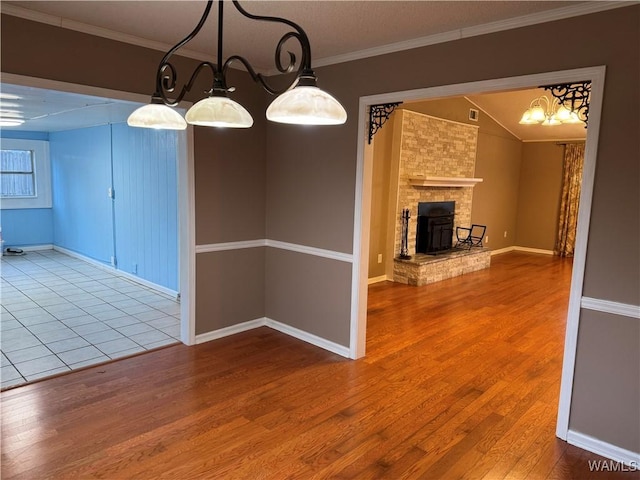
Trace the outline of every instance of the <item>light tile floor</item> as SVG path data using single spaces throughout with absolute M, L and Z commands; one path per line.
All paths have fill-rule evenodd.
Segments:
M 1 311 L 0 316 L 1 388 L 18 385 L 59 373 L 114 359 L 177 342 L 180 336 L 179 304 L 168 296 L 80 260 L 53 250 L 27 252 L 22 256 L 2 256 L 0 261 L 1 273 Z

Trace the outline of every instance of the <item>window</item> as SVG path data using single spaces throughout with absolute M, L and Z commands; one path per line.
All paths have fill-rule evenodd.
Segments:
M 51 208 L 52 204 L 51 191 L 51 178 L 49 154 L 49 142 L 40 140 L 14 139 L 0 138 L 0 207 L 4 209 Z
M 2 149 L 0 153 L 0 195 L 4 198 L 27 197 L 36 197 L 35 175 L 33 159 L 33 152 L 29 150 L 6 150 Z

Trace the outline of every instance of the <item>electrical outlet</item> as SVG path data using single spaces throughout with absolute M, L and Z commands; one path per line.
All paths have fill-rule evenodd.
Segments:
M 507 231 L 504 231 L 504 238 L 507 238 Z
M 378 254 L 377 259 L 377 260 L 379 264 L 382 263 L 383 259 L 383 255 L 382 254 Z
M 486 236 L 485 237 L 484 243 L 488 244 L 489 242 L 489 237 L 488 235 Z

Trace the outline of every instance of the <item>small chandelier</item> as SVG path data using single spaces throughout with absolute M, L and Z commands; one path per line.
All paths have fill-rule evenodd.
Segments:
M 170 57 L 199 33 L 211 11 L 213 0 L 209 0 L 200 21 L 192 32 L 168 51 L 160 62 L 156 74 L 156 88 L 149 104 L 139 108 L 130 115 L 127 122 L 129 126 L 159 129 L 184 130 L 188 124 L 213 127 L 246 128 L 253 126 L 253 119 L 247 109 L 227 96 L 236 89 L 227 86 L 226 75 L 229 67 L 235 62 L 242 64 L 254 81 L 271 94 L 279 95 L 266 110 L 267 120 L 282 123 L 312 125 L 337 125 L 345 123 L 347 116 L 345 109 L 335 98 L 317 87 L 317 78 L 311 67 L 311 50 L 308 36 L 300 26 L 289 20 L 277 17 L 259 16 L 248 13 L 236 0 L 231 2 L 241 14 L 249 19 L 282 23 L 295 29 L 283 35 L 277 45 L 275 59 L 277 70 L 281 73 L 292 73 L 296 67 L 297 60 L 294 54 L 289 52 L 289 65 L 283 65 L 281 61 L 282 46 L 290 39 L 296 39 L 300 44 L 302 52 L 294 81 L 283 89 L 276 89 L 269 85 L 264 76 L 256 71 L 245 58 L 234 54 L 223 61 L 223 0 L 218 0 L 218 24 L 217 61 L 216 65 L 206 61 L 199 64 L 179 93 L 175 94 L 177 79 L 176 69 L 169 61 Z M 207 97 L 194 104 L 187 112 L 184 118 L 171 107 L 176 106 L 190 90 L 201 71 L 211 70 L 213 80 Z
M 583 123 L 576 112 L 568 109 L 556 100 L 550 100 L 545 94 L 531 101 L 529 109 L 524 112 L 519 124 L 540 124 L 544 126 L 551 126 L 565 124 L 574 124 Z

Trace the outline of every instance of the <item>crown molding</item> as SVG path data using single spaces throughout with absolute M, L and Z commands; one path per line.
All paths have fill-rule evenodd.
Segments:
M 538 13 L 437 34 L 371 48 L 334 56 L 315 59 L 314 67 L 324 66 L 372 57 L 461 39 L 558 20 L 639 4 L 640 2 L 636 1 L 601 1 L 596 2 L 588 2 Z M 119 32 L 9 4 L 1 4 L 0 13 L 5 14 L 101 37 L 134 45 L 164 52 L 168 51 L 173 45 Z M 202 61 L 211 61 L 212 55 L 197 51 L 182 48 L 179 55 Z M 265 75 L 275 75 L 277 70 L 265 72 Z
M 0 13 L 76 31 L 117 41 L 162 52 L 166 52 L 173 47 L 173 45 L 127 34 L 104 28 L 48 14 L 9 4 L 1 4 Z M 188 49 L 181 49 L 178 55 L 202 61 L 210 61 L 213 55 Z
M 485 24 L 418 38 L 357 51 L 345 54 L 322 58 L 314 60 L 314 67 L 325 66 L 412 49 L 492 33 L 579 16 L 638 4 L 638 1 L 606 1 L 602 2 L 588 2 L 573 6 L 556 9 L 538 13 Z

